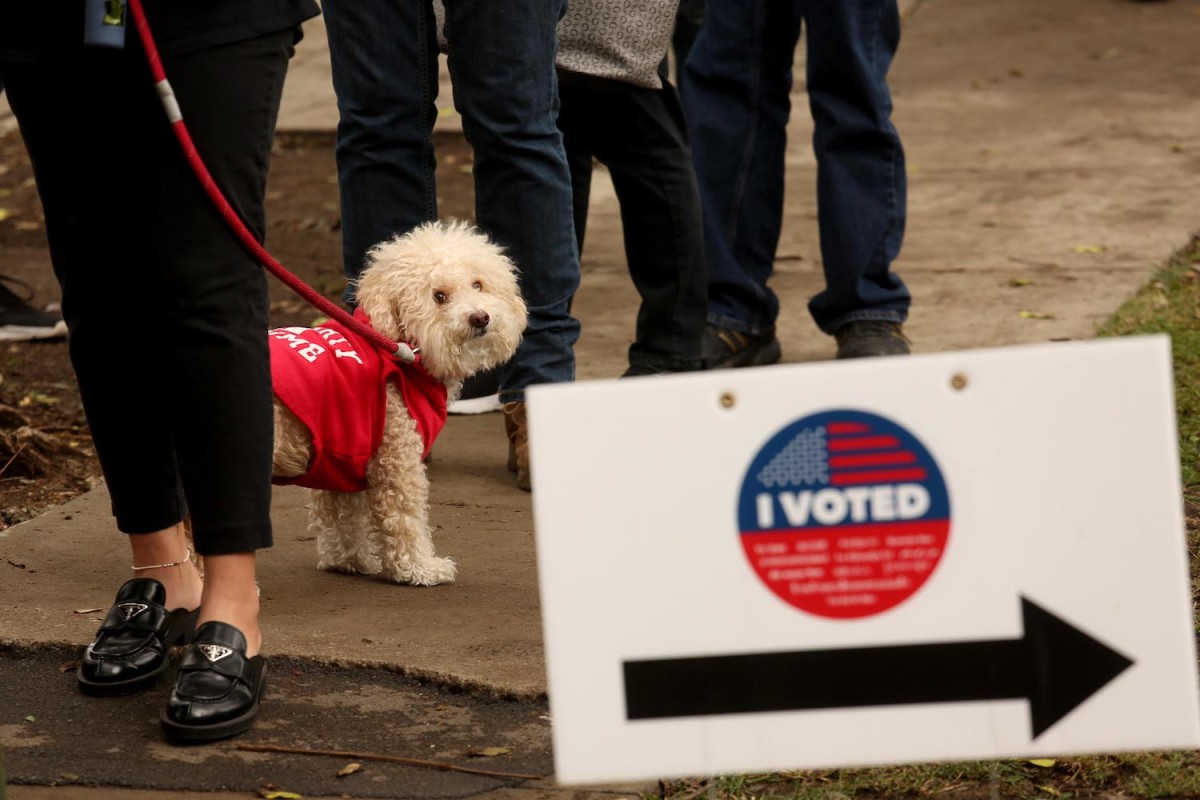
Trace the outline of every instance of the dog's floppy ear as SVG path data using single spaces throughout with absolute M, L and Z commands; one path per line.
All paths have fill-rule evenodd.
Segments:
M 429 290 L 427 278 L 412 245 L 411 235 L 394 237 L 373 247 L 367 254 L 366 265 L 358 281 L 356 298 L 359 305 L 370 320 L 373 327 L 383 335 L 395 339 L 403 338 L 406 328 L 417 320 L 400 318 L 401 311 L 410 318 L 427 307 Z

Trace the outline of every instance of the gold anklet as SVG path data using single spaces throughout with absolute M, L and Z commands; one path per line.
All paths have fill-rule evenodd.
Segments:
M 192 556 L 192 552 L 190 548 L 185 548 L 185 555 L 181 560 L 174 562 L 153 565 L 143 566 L 131 565 L 132 570 L 137 571 L 166 568 L 178 566 L 190 561 Z

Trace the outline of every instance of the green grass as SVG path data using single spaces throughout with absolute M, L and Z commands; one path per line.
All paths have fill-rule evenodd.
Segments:
M 729 800 L 890 800 L 941 798 L 952 800 L 1026 800 L 1058 798 L 1121 800 L 1140 800 L 1144 798 L 1200 798 L 1200 755 L 1188 752 L 1138 753 L 1055 759 L 1046 767 L 1022 760 L 913 765 L 901 767 L 811 771 L 752 776 L 724 776 L 709 780 L 696 779 L 662 783 L 661 797 L 671 800 L 707 800 L 712 797 Z
M 1200 234 L 1168 260 L 1169 261 L 1137 295 L 1128 301 L 1099 330 L 1099 336 L 1119 336 L 1158 333 L 1170 334 L 1172 340 L 1182 480 L 1187 494 L 1194 500 L 1200 492 Z
M 904 800 L 908 798 L 943 798 L 947 800 L 1025 800 L 1063 798 L 1102 800 L 1138 800 L 1153 798 L 1200 799 L 1200 752 L 1117 754 L 1076 758 L 1055 758 L 1048 767 L 1024 760 L 929 764 L 885 768 L 822 770 L 662 782 L 659 796 L 668 800 L 775 800 Z M 1172 340 L 1181 471 L 1187 515 L 1187 535 L 1192 558 L 1193 598 L 1200 597 L 1200 301 L 1200 238 L 1198 234 L 1155 273 L 1150 282 L 1098 329 L 1098 336 L 1119 336 L 1166 333 Z

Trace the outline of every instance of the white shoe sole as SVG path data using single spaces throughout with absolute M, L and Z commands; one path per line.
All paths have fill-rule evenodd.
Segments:
M 59 338 L 67 335 L 67 327 L 65 322 L 60 321 L 52 328 L 14 325 L 0 326 L 0 341 L 23 341 L 55 338 Z
M 481 397 L 455 401 L 447 406 L 447 413 L 455 415 L 473 415 L 499 411 L 502 407 L 498 394 Z

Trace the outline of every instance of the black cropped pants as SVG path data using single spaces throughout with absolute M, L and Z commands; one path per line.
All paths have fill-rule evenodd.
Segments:
M 628 352 L 629 363 L 675 372 L 702 368 L 702 340 L 707 312 L 707 281 L 700 200 L 681 107 L 674 87 L 664 77 L 662 89 L 647 89 L 616 81 L 562 73 L 560 80 L 560 112 L 558 120 L 571 170 L 576 238 L 583 251 L 594 157 L 608 168 L 620 206 L 626 258 L 630 274 L 641 298 L 634 341 Z
M 72 363 L 119 530 L 131 535 L 172 527 L 190 513 L 197 552 L 207 555 L 238 553 L 271 546 L 272 399 L 267 338 L 269 304 L 264 270 L 237 242 L 189 170 L 159 101 L 142 51 L 130 30 L 125 50 L 96 49 L 52 63 L 0 63 L 0 73 L 32 161 L 44 208 L 51 259 L 61 290 Z M 230 202 L 261 241 L 263 235 L 265 182 L 281 92 L 296 33 L 292 30 L 163 59 L 164 65 L 198 150 Z

